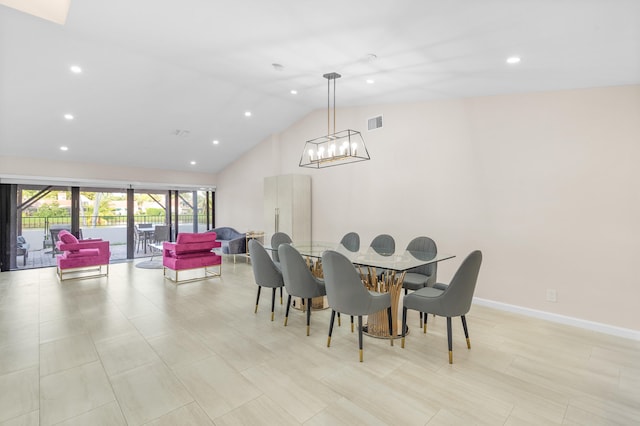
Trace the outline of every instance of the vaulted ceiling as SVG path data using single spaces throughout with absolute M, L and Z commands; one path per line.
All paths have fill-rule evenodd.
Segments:
M 185 171 L 218 172 L 263 139 L 286 128 L 312 111 L 327 107 L 327 86 L 322 74 L 334 71 L 343 74 L 337 85 L 337 107 L 618 85 L 640 84 L 640 0 L 397 0 L 325 0 L 233 1 L 195 0 L 72 0 L 64 26 L 0 4 L 0 155 L 44 158 Z M 505 63 L 513 55 L 522 58 L 518 64 Z M 82 68 L 81 74 L 69 71 L 73 64 Z

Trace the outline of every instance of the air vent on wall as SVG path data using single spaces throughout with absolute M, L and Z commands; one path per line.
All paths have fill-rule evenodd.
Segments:
M 381 115 L 368 119 L 368 129 L 369 131 L 381 128 L 383 127 L 383 120 L 382 115 Z

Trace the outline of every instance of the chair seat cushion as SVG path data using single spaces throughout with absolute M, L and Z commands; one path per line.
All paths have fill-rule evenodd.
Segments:
M 221 256 L 214 253 L 209 254 L 211 255 L 200 256 L 189 258 L 181 258 L 181 259 L 169 257 L 163 257 L 163 265 L 173 270 L 195 269 L 209 266 L 222 265 Z
M 63 255 L 64 258 L 78 258 L 95 256 L 99 256 L 100 254 L 100 250 L 98 249 L 79 249 L 81 250 L 70 252 L 72 251 L 66 252 Z
M 180 258 L 189 258 L 205 256 L 210 255 L 216 254 L 210 249 L 201 249 L 199 250 L 181 250 L 183 251 L 170 250 L 165 253 L 167 257 Z
M 172 257 L 174 257 L 177 259 L 189 259 L 193 258 L 212 257 L 216 257 L 218 256 L 214 253 L 210 251 L 193 251 L 195 252 L 190 252 L 174 254 Z
M 443 290 L 432 287 L 424 287 L 420 289 L 411 294 L 411 296 L 420 297 L 432 298 L 440 296 L 443 292 Z
M 405 296 L 404 295 L 403 303 L 404 307 L 422 312 L 432 313 L 437 315 L 441 315 L 441 308 L 439 301 L 443 300 L 437 298 L 445 292 L 442 290 L 436 289 L 432 287 L 424 287 Z
M 408 272 L 405 276 L 403 283 L 403 287 L 410 290 L 417 290 L 422 288 L 426 286 L 427 282 L 430 277 L 424 274 Z

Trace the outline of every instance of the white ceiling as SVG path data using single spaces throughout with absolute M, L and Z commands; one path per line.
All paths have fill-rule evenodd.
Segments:
M 272 133 L 283 130 L 313 110 L 326 108 L 327 90 L 322 74 L 334 71 L 344 75 L 337 83 L 337 107 L 640 83 L 640 0 L 350 0 L 346 1 L 274 0 L 215 1 L 211 0 L 73 0 L 64 26 L 0 5 L 0 155 L 34 157 L 186 171 L 217 172 Z M 519 65 L 506 65 L 505 59 L 515 54 L 523 58 Z M 72 74 L 68 68 L 75 63 L 83 68 L 83 74 Z M 177 129 L 190 131 L 185 137 L 172 135 Z M 76 116 L 71 122 L 62 118 L 67 112 Z M 277 72 L 271 64 L 280 63 L 284 68 Z M 366 58 L 370 53 L 378 56 L 373 62 Z M 243 115 L 247 109 L 254 114 L 249 119 Z M 70 147 L 65 153 L 59 150 L 61 144 Z M 371 77 L 375 84 L 364 82 Z

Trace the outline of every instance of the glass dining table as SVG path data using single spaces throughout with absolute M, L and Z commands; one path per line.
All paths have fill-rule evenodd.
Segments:
M 407 250 L 391 253 L 380 253 L 369 247 L 363 251 L 352 252 L 341 244 L 328 242 L 315 242 L 299 242 L 291 244 L 307 259 L 314 274 L 322 276 L 320 259 L 325 251 L 332 250 L 339 252 L 349 259 L 360 273 L 363 283 L 369 290 L 383 293 L 390 292 L 392 304 L 392 319 L 393 335 L 401 334 L 398 329 L 398 317 L 399 301 L 402 290 L 405 274 L 413 268 L 454 258 L 453 254 L 426 252 Z M 367 322 L 367 334 L 375 337 L 388 338 L 389 334 L 387 311 L 384 310 L 373 315 L 369 315 Z M 264 248 L 274 250 L 270 247 Z

